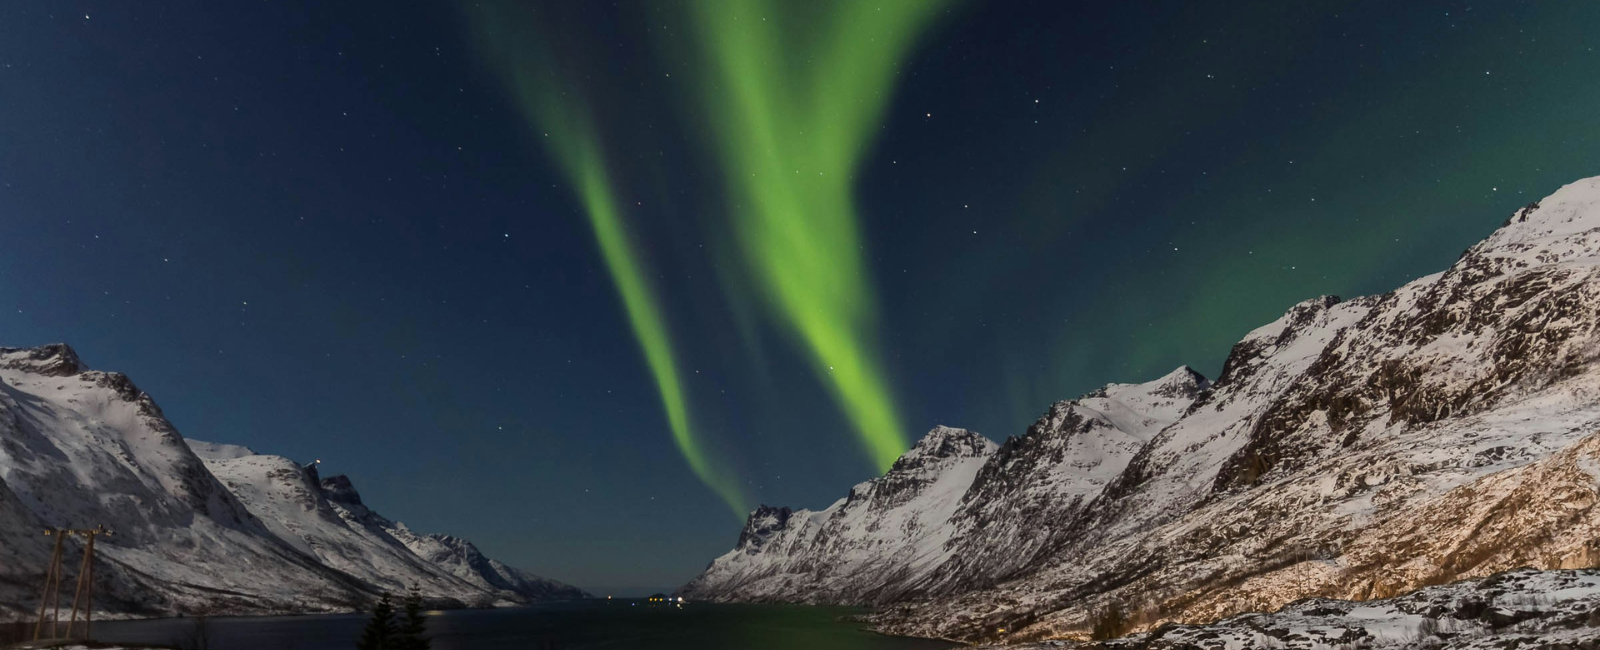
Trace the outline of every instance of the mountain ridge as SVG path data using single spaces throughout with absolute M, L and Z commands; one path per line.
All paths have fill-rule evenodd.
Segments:
M 489 560 L 465 539 L 423 537 L 354 503 L 342 502 L 335 485 L 325 489 L 316 469 L 282 457 L 259 454 L 245 447 L 186 440 L 166 419 L 157 403 L 123 374 L 90 370 L 71 346 L 55 344 L 33 348 L 0 348 L 0 524 L 0 604 L 0 618 L 28 617 L 49 556 L 48 541 L 38 530 L 105 525 L 116 532 L 97 543 L 97 615 L 155 615 L 181 613 L 260 613 L 351 610 L 383 591 L 396 592 L 416 583 L 435 606 L 485 606 L 584 596 L 581 591 Z M 341 487 L 356 495 L 346 478 Z
M 823 553 L 803 546 L 723 556 L 681 592 L 702 599 L 821 602 L 878 606 L 870 620 L 884 632 L 984 642 L 1086 637 L 1098 611 L 1135 611 L 1140 625 L 1211 621 L 1247 611 L 1270 611 L 1301 597 L 1378 598 L 1449 580 L 1482 576 L 1525 564 L 1542 568 L 1568 567 L 1600 557 L 1582 537 L 1600 524 L 1588 504 L 1600 465 L 1574 459 L 1557 472 L 1528 469 L 1567 455 L 1584 460 L 1585 439 L 1600 429 L 1600 335 L 1600 179 L 1582 179 L 1519 211 L 1449 267 L 1386 293 L 1344 300 L 1329 295 L 1302 301 L 1234 344 L 1215 383 L 1197 379 L 1162 402 L 1117 399 L 1131 385 L 1152 396 L 1155 384 L 1115 385 L 1054 405 L 1023 436 L 1010 438 L 985 460 L 946 525 L 957 530 L 934 554 L 943 560 L 910 578 L 893 563 L 864 580 L 900 581 L 901 588 L 873 590 L 817 583 L 813 574 L 792 569 Z M 1512 516 L 1528 533 L 1498 535 L 1469 553 L 1460 533 Z M 754 590 L 741 578 L 759 572 L 787 572 L 787 588 Z M 1567 496 L 1550 503 L 1518 497 L 1545 487 Z M 882 558 L 921 541 L 909 539 L 879 545 Z M 1428 539 L 1458 540 L 1441 547 Z

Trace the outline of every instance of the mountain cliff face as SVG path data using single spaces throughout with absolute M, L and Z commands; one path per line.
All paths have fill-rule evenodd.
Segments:
M 1132 629 L 1170 621 L 1205 622 L 1248 611 L 1270 611 L 1307 595 L 1367 600 L 1522 566 L 1545 568 L 1589 566 L 1599 557 L 1600 521 L 1593 508 L 1600 481 L 1600 368 L 1596 367 L 1600 318 L 1600 179 L 1587 179 L 1521 210 L 1447 269 L 1377 297 L 1309 299 L 1236 343 L 1215 383 L 1169 374 L 1170 390 L 1139 389 L 1162 401 L 1118 399 L 1119 386 L 1053 407 L 1037 424 L 987 457 L 945 525 L 952 531 L 940 550 L 920 554 L 944 560 L 919 574 L 933 577 L 893 592 L 816 584 L 796 575 L 786 589 L 764 591 L 761 598 L 885 605 L 874 620 L 885 631 L 971 640 L 1029 640 L 1083 636 L 1103 610 L 1130 612 Z M 721 565 L 761 565 L 767 549 L 722 557 L 684 590 L 702 598 L 749 599 Z M 880 544 L 882 558 L 923 541 Z M 785 565 L 802 565 L 812 556 L 785 551 Z
M 104 525 L 115 533 L 97 541 L 97 604 L 108 612 L 135 614 L 214 611 L 247 612 L 344 610 L 360 605 L 379 591 L 395 592 L 415 583 L 441 605 L 513 604 L 543 598 L 581 596 L 578 590 L 528 575 L 482 557 L 470 543 L 453 538 L 420 536 L 362 507 L 348 480 L 319 480 L 316 471 L 281 457 L 259 455 L 242 447 L 184 440 L 151 398 L 121 374 L 88 370 L 67 345 L 28 349 L 0 348 L 0 617 L 25 616 L 36 601 L 53 539 L 42 534 L 46 527 L 83 528 Z
M 978 433 L 937 426 L 880 477 L 854 487 L 848 497 L 819 512 L 763 507 L 751 515 L 735 550 L 714 561 L 706 572 L 679 591 L 687 597 L 703 600 L 787 601 L 830 603 L 883 603 L 971 584 L 992 582 L 1026 565 L 1055 542 L 1054 532 L 1034 523 L 1078 513 L 1119 472 L 1150 437 L 1178 417 L 1207 383 L 1196 372 L 1184 367 L 1145 385 L 1111 385 L 1082 398 L 1058 403 L 1023 436 L 998 447 Z M 1005 554 L 992 553 L 995 543 L 1005 543 Z

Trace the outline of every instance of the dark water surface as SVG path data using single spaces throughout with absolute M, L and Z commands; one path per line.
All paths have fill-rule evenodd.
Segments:
M 427 622 L 433 650 L 876 650 L 930 650 L 957 647 L 947 642 L 884 636 L 865 631 L 859 623 L 839 619 L 863 610 L 835 607 L 690 604 L 681 608 L 632 605 L 630 601 L 591 601 L 512 609 L 447 611 L 432 613 Z M 212 618 L 205 622 L 210 650 L 352 650 L 366 620 L 365 615 L 320 615 L 316 616 Z M 95 622 L 95 637 L 103 641 L 139 642 L 195 647 L 196 619 L 161 619 L 157 620 Z

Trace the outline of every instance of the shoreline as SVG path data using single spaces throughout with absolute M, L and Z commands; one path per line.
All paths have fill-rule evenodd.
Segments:
M 208 614 L 186 614 L 182 613 L 153 615 L 148 616 L 123 612 L 106 612 L 96 611 L 93 621 L 97 624 L 103 622 L 115 622 L 206 619 L 287 618 L 322 616 L 343 616 L 369 614 L 370 610 L 347 609 L 343 610 L 283 610 L 240 612 L 223 612 Z M 564 599 L 500 606 L 478 607 L 465 606 L 459 607 L 432 607 L 426 611 L 430 613 L 476 610 L 481 611 L 491 611 L 534 608 L 545 605 L 591 601 L 605 599 L 588 598 L 584 599 Z M 0 619 L 0 628 L 22 625 L 33 626 L 36 619 L 31 616 L 25 619 Z M 80 616 L 79 625 L 84 621 Z

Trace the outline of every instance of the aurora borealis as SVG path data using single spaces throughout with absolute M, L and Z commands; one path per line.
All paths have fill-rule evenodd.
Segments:
M 803 340 L 813 367 L 851 420 L 871 461 L 885 470 L 909 445 L 874 344 L 877 305 L 870 272 L 866 267 L 853 196 L 857 167 L 878 126 L 901 57 L 944 3 L 932 0 L 895 0 L 873 3 L 841 1 L 800 6 L 775 0 L 747 0 L 723 3 L 689 3 L 709 78 L 697 83 L 727 185 L 733 195 L 731 223 L 747 266 L 758 276 L 772 310 Z
M 716 466 L 693 431 L 681 382 L 681 373 L 656 293 L 641 267 L 640 249 L 633 243 L 609 173 L 601 138 L 589 117 L 590 108 L 581 98 L 584 94 L 582 86 L 562 76 L 559 66 L 549 65 L 549 57 L 560 53 L 528 46 L 505 24 L 529 30 L 536 28 L 524 11 L 514 6 L 479 6 L 473 19 L 483 39 L 489 41 L 489 56 L 501 67 L 519 99 L 573 187 L 594 232 L 596 242 L 625 309 L 629 323 L 655 381 L 672 439 L 696 477 L 720 496 L 735 513 L 747 512 L 749 505 L 737 482 Z
M 800 340 L 813 368 L 851 422 L 870 461 L 883 471 L 910 446 L 874 345 L 877 304 L 865 263 L 853 195 L 856 168 L 879 124 L 899 60 L 945 3 L 925 0 L 814 3 L 803 7 L 770 0 L 728 0 L 676 5 L 692 24 L 690 43 L 665 41 L 661 47 L 685 47 L 706 75 L 692 82 L 729 192 L 727 228 L 735 233 L 742 264 L 730 274 L 748 269 L 775 320 Z M 697 477 L 721 496 L 740 519 L 750 509 L 739 489 L 714 463 L 692 433 L 672 345 L 653 290 L 641 272 L 640 250 L 631 244 L 587 101 L 590 85 L 612 82 L 561 74 L 562 59 L 578 52 L 539 44 L 558 39 L 558 22 L 512 3 L 477 5 L 472 17 L 494 65 L 500 67 L 579 196 L 659 390 L 674 441 Z M 747 290 L 730 289 L 729 300 L 748 300 Z
M 998 441 L 1020 433 L 1051 404 L 1113 382 L 1146 381 L 1184 363 L 1214 377 L 1233 342 L 1304 298 L 1379 293 L 1444 267 L 1517 208 L 1600 168 L 1600 59 L 1591 4 L 1169 2 L 652 0 L 634 2 L 324 3 L 86 2 L 70 11 L 32 0 L 0 8 L 0 79 L 16 91 L 0 109 L 0 347 L 70 342 L 94 368 L 127 372 L 186 435 L 309 460 L 350 475 L 397 520 L 478 540 L 487 554 L 593 590 L 650 593 L 685 581 L 738 536 L 737 512 L 758 503 L 824 508 L 937 424 L 972 428 Z

